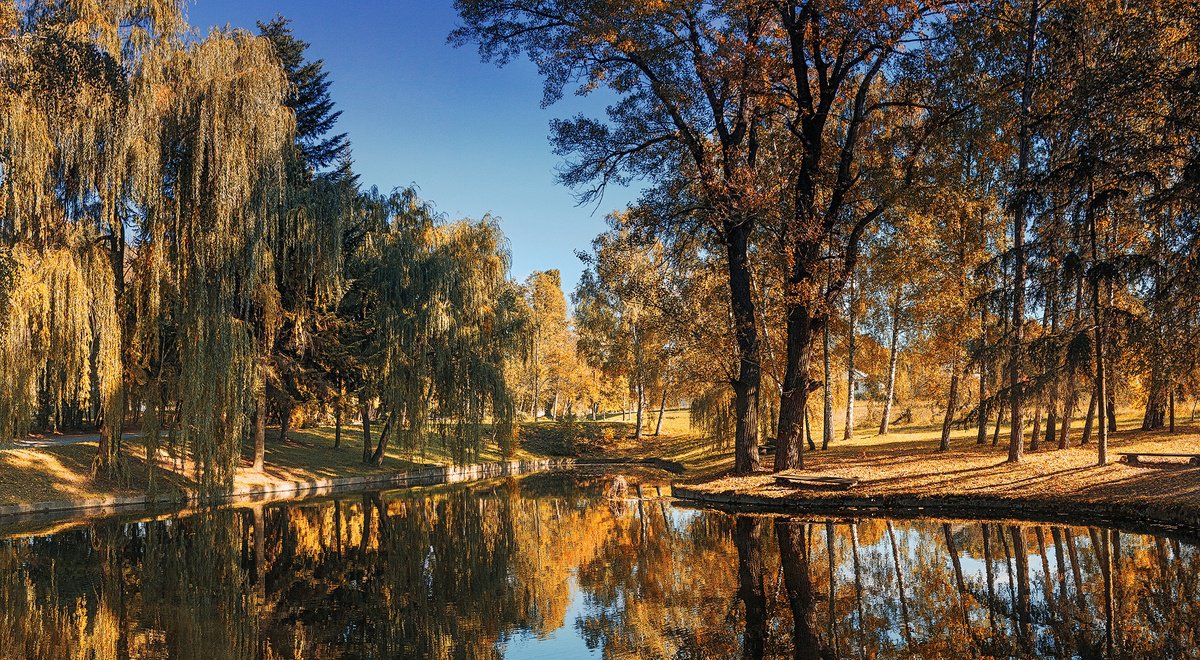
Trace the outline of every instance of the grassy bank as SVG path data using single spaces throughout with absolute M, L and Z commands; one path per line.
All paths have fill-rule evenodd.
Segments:
M 1119 420 L 1121 430 L 1112 435 L 1109 466 L 1096 467 L 1095 444 L 1079 447 L 1078 423 L 1071 449 L 1028 452 L 1022 464 L 1007 464 L 1001 429 L 1001 447 L 976 446 L 974 430 L 955 431 L 950 453 L 936 452 L 940 427 L 908 425 L 882 437 L 860 428 L 855 439 L 843 442 L 838 428 L 830 450 L 806 453 L 807 472 L 816 475 L 855 477 L 861 481 L 848 495 L 777 487 L 769 474 L 734 479 L 728 475 L 732 462 L 732 448 L 720 448 L 689 429 L 686 411 L 668 411 L 660 436 L 653 436 L 654 416 L 649 417 L 648 430 L 640 441 L 633 438 L 632 415 L 622 422 L 620 414 L 595 421 L 557 422 L 544 420 L 522 423 L 513 459 L 524 460 L 551 457 L 659 459 L 679 464 L 688 471 L 684 479 L 695 492 L 790 500 L 818 500 L 833 504 L 846 497 L 886 500 L 976 497 L 1015 503 L 1048 502 L 1065 509 L 1074 504 L 1108 504 L 1120 506 L 1187 507 L 1200 513 L 1200 470 L 1178 462 L 1160 465 L 1129 466 L 1116 461 L 1118 451 L 1200 452 L 1200 426 L 1182 426 L 1177 434 L 1136 431 L 1140 420 L 1131 415 Z M 146 460 L 138 442 L 128 441 L 126 478 L 116 483 L 92 478 L 90 467 L 96 448 L 94 440 L 39 448 L 0 448 L 0 505 L 142 493 L 145 489 Z M 281 443 L 269 434 L 264 472 L 252 471 L 248 452 L 235 478 L 239 489 L 276 482 L 391 474 L 424 466 L 453 464 L 451 454 L 435 437 L 420 454 L 391 448 L 380 467 L 361 463 L 361 430 L 347 426 L 341 448 L 334 448 L 332 428 L 296 430 L 289 442 Z M 161 458 L 162 490 L 193 488 L 187 466 Z M 473 462 L 503 460 L 496 448 L 487 448 Z
M 725 468 L 730 456 L 689 433 L 686 412 L 674 411 L 664 417 L 663 436 L 633 440 L 633 423 L 620 421 L 620 416 L 603 421 L 557 422 L 543 420 L 521 424 L 513 456 L 503 457 L 497 447 L 486 447 L 469 461 L 482 464 L 495 461 L 577 456 L 647 458 L 655 457 L 678 462 L 695 473 L 711 473 Z M 139 440 L 126 440 L 124 477 L 113 481 L 93 477 L 90 466 L 98 446 L 93 438 L 50 438 L 39 447 L 15 446 L 0 448 L 0 506 L 64 500 L 83 500 L 112 495 L 123 496 L 144 493 L 147 487 L 145 453 Z M 429 439 L 423 451 L 411 452 L 393 447 L 388 450 L 381 465 L 364 465 L 361 459 L 363 438 L 359 426 L 346 426 L 341 447 L 334 448 L 334 431 L 330 426 L 296 430 L 282 443 L 276 439 L 277 429 L 269 429 L 264 471 L 252 471 L 250 449 L 246 447 L 234 483 L 238 490 L 279 482 L 392 474 L 421 467 L 455 464 L 451 451 L 436 437 Z M 163 495 L 195 488 L 189 465 L 163 453 L 159 455 L 158 486 Z
M 692 480 L 687 489 L 711 500 L 804 505 L 834 505 L 845 502 L 908 506 L 968 505 L 974 502 L 989 506 L 1005 506 L 1018 516 L 1023 509 L 1069 513 L 1074 508 L 1096 511 L 1121 509 L 1125 513 L 1183 511 L 1200 521 L 1200 469 L 1189 466 L 1184 459 L 1165 459 L 1161 462 L 1128 465 L 1118 461 L 1118 452 L 1200 453 L 1200 427 L 1184 426 L 1171 435 L 1165 431 L 1145 432 L 1135 429 L 1138 419 L 1122 418 L 1120 430 L 1109 437 L 1109 465 L 1098 467 L 1095 443 L 1080 446 L 1078 433 L 1071 438 L 1072 447 L 1061 451 L 1049 446 L 1027 454 L 1019 464 L 1008 463 L 1003 431 L 1000 446 L 976 445 L 974 430 L 955 432 L 950 453 L 936 452 L 940 429 L 904 428 L 885 437 L 863 434 L 850 442 L 837 442 L 827 451 L 806 453 L 804 474 L 856 478 L 860 482 L 848 491 L 823 491 L 777 485 L 770 474 Z

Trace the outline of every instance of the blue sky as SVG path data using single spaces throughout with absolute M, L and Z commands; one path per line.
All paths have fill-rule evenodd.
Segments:
M 569 98 L 544 111 L 541 107 L 541 79 L 528 61 L 514 62 L 502 69 L 481 62 L 473 47 L 453 48 L 445 42 L 457 19 L 450 0 L 194 0 L 189 7 L 190 22 L 202 30 L 226 25 L 249 28 L 280 13 L 292 19 L 295 34 L 310 43 L 309 56 L 324 59 L 333 81 L 332 94 L 342 114 L 339 130 L 350 133 L 357 169 L 365 183 L 385 190 L 415 182 L 424 197 L 451 218 L 479 217 L 488 212 L 500 217 L 513 253 L 513 275 L 521 280 L 533 270 L 559 268 L 569 295 L 582 268 L 573 250 L 589 247 L 591 239 L 605 228 L 604 215 L 634 198 L 635 192 L 611 189 L 600 206 L 577 207 L 571 192 L 553 181 L 558 160 L 547 141 L 549 120 L 582 111 L 596 115 L 604 109 L 601 100 Z

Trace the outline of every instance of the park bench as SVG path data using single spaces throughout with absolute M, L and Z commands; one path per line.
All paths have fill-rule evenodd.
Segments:
M 814 488 L 837 490 L 846 490 L 858 484 L 858 478 L 848 478 L 808 475 L 793 471 L 779 473 L 774 476 L 777 484 L 786 486 Z
M 1118 452 L 1122 461 L 1130 465 L 1137 465 L 1141 463 L 1141 458 L 1145 457 L 1168 458 L 1187 458 L 1189 463 L 1194 466 L 1200 466 L 1200 454 L 1192 453 L 1174 453 L 1152 452 Z

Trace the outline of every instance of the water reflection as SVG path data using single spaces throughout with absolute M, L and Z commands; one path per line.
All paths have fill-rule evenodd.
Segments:
M 1195 545 L 1174 538 L 1134 535 L 1101 528 L 864 519 L 853 521 L 730 515 L 677 508 L 646 489 L 642 499 L 610 498 L 611 477 L 561 474 L 434 489 L 377 493 L 147 522 L 111 522 L 57 534 L 0 540 L 0 657 L 171 657 L 194 658 L 424 657 L 443 658 L 594 654 L 609 657 L 946 657 L 950 656 L 1187 657 L 1195 654 L 1198 581 Z

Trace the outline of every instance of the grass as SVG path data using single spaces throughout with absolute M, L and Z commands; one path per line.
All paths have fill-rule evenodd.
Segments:
M 1119 431 L 1109 435 L 1109 465 L 1098 466 L 1096 442 L 1080 447 L 1081 424 L 1076 422 L 1069 449 L 1057 450 L 1053 444 L 1031 453 L 1027 448 L 1023 460 L 1015 465 L 1007 462 L 1007 430 L 1002 426 L 999 446 L 975 445 L 975 430 L 958 430 L 952 435 L 951 452 L 936 452 L 941 428 L 913 426 L 899 429 L 884 437 L 861 432 L 850 442 L 835 441 L 829 450 L 805 453 L 805 474 L 857 478 L 860 483 L 849 492 L 851 496 L 871 498 L 974 497 L 1018 503 L 1033 501 L 1061 503 L 1065 511 L 1073 503 L 1129 506 L 1184 507 L 1200 513 L 1200 471 L 1178 459 L 1133 466 L 1118 462 L 1118 451 L 1200 453 L 1200 426 L 1180 426 L 1174 435 L 1164 431 L 1144 432 L 1137 428 L 1141 419 L 1130 414 L 1119 420 Z M 839 494 L 778 486 L 768 473 L 745 477 L 720 476 L 698 480 L 692 488 L 703 493 L 720 493 L 780 499 L 836 501 Z
M 1061 498 L 1065 500 L 1140 503 L 1183 503 L 1200 509 L 1200 471 L 1180 465 L 1130 467 L 1116 462 L 1116 452 L 1130 450 L 1200 452 L 1200 427 L 1184 426 L 1175 434 L 1134 430 L 1141 420 L 1130 414 L 1119 419 L 1121 429 L 1110 438 L 1110 466 L 1095 467 L 1095 445 L 1028 452 L 1020 465 L 1006 464 L 1006 430 L 1002 428 L 1000 447 L 976 446 L 974 429 L 954 431 L 951 452 L 937 453 L 940 425 L 906 425 L 881 438 L 868 428 L 857 428 L 855 439 L 843 442 L 837 426 L 830 450 L 804 454 L 808 473 L 860 478 L 854 493 L 865 496 L 976 494 L 1017 498 Z M 805 492 L 775 487 L 770 475 L 731 478 L 732 447 L 720 447 L 690 430 L 685 410 L 670 410 L 664 417 L 662 435 L 652 436 L 657 413 L 647 415 L 647 430 L 641 440 L 634 440 L 632 416 L 611 415 L 597 421 L 558 422 L 547 420 L 521 423 L 514 460 L 552 456 L 592 456 L 664 459 L 682 464 L 697 488 L 780 497 L 805 497 Z M 454 462 L 448 449 L 434 439 L 421 454 L 390 448 L 380 467 L 361 463 L 362 434 L 358 426 L 346 426 L 341 448 L 333 448 L 333 428 L 297 429 L 287 443 L 278 442 L 275 429 L 269 430 L 265 469 L 261 474 L 251 469 L 248 447 L 235 480 L 238 486 L 317 478 L 389 474 L 426 465 L 442 465 Z M 145 460 L 138 442 L 126 445 L 127 478 L 118 484 L 93 478 L 89 470 L 96 442 L 41 448 L 0 448 L 0 505 L 145 492 Z M 162 473 L 164 488 L 192 487 L 186 467 L 181 471 Z M 502 460 L 494 446 L 480 453 L 477 462 Z M 1071 444 L 1078 445 L 1081 424 L 1077 422 Z M 819 416 L 813 431 L 818 440 L 821 436 Z

